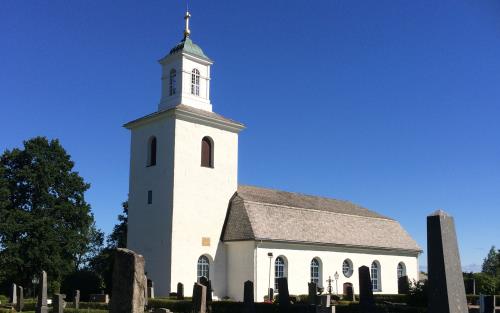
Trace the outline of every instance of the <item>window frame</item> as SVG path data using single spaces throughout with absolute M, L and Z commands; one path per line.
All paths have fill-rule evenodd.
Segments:
M 353 274 L 353 261 L 348 258 L 344 260 L 342 264 L 342 271 L 343 275 L 347 278 L 350 278 Z M 348 266 L 348 269 L 347 274 L 345 270 L 346 268 L 345 266 L 346 262 Z
M 370 267 L 370 277 L 372 285 L 372 288 L 373 292 L 380 292 L 382 291 L 381 276 L 381 267 L 380 262 L 376 261 L 373 261 Z
M 214 168 L 214 142 L 212 138 L 208 136 L 206 136 L 202 138 L 201 143 L 201 156 L 200 163 L 201 167 L 210 168 Z M 206 152 L 205 149 L 209 149 Z
M 406 276 L 406 267 L 405 263 L 401 261 L 401 262 L 398 263 L 397 268 L 397 279 L 402 278 L 400 277 Z
M 196 68 L 194 68 L 191 73 L 191 94 L 197 96 L 201 95 L 200 94 L 200 71 Z
M 286 259 L 282 256 L 278 256 L 275 260 L 274 265 L 274 285 L 276 292 L 278 289 L 278 278 L 283 278 L 287 277 L 286 269 L 287 267 Z M 282 262 L 277 262 L 280 260 Z
M 177 79 L 177 71 L 173 68 L 172 68 L 169 73 L 169 96 L 172 96 L 176 94 L 177 84 L 176 85 Z
M 200 282 L 201 277 L 206 277 L 208 281 L 210 278 L 210 259 L 209 257 L 205 255 L 201 255 L 198 259 L 197 264 L 197 282 Z
M 322 277 L 321 272 L 322 268 L 320 259 L 316 257 L 311 260 L 310 267 L 310 281 L 317 284 L 316 285 L 317 287 L 321 287 Z

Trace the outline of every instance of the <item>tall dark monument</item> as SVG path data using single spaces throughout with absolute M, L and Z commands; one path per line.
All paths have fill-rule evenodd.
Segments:
M 468 313 L 466 297 L 455 228 L 453 217 L 440 210 L 435 212 L 427 217 L 427 237 L 428 259 L 428 313 Z

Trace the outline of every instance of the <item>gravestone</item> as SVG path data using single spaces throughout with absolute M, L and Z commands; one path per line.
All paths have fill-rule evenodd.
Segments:
M 64 312 L 65 300 L 64 302 L 65 295 L 63 294 L 55 294 L 53 299 L 52 306 L 53 306 L 52 313 L 62 313 Z
M 375 313 L 375 304 L 373 295 L 372 284 L 370 276 L 370 269 L 366 266 L 362 266 L 358 268 L 359 276 L 359 283 L 360 293 L 359 295 L 360 299 L 359 301 L 360 313 Z
M 112 296 L 110 308 L 110 313 L 143 313 L 145 304 L 145 294 L 146 284 L 144 272 L 145 262 L 144 257 L 128 249 L 118 248 L 115 254 L 115 259 L 113 273 L 113 283 Z
M 206 296 L 207 292 L 207 287 L 201 284 L 197 283 L 195 283 L 193 287 L 192 302 L 193 312 L 196 313 L 205 313 L 207 312 L 206 308 L 207 308 Z
M 76 290 L 75 292 L 74 299 L 74 305 L 75 309 L 79 309 L 80 295 L 80 290 Z
M 268 301 L 272 303 L 274 300 L 274 292 L 273 288 L 269 288 L 268 291 Z
M 475 295 L 476 293 L 476 288 L 475 279 L 469 279 L 465 281 L 465 284 L 466 294 Z
M 316 283 L 312 282 L 308 283 L 308 301 L 310 305 L 317 305 L 317 287 Z
M 278 300 L 279 298 L 278 312 L 283 313 L 288 313 L 289 311 L 290 305 L 290 301 L 288 287 L 287 279 L 288 278 L 284 277 L 283 278 L 279 278 L 277 279 L 278 283 Z
M 355 301 L 355 298 L 354 291 L 352 283 L 344 283 L 344 299 L 348 301 Z
M 148 294 L 148 298 L 154 299 L 155 295 L 154 297 L 154 282 L 150 279 L 147 280 Z
M 17 302 L 17 286 L 14 282 L 12 285 L 12 288 L 10 296 L 10 303 L 14 304 L 14 306 Z
M 244 302 L 244 312 L 247 313 L 255 313 L 254 294 L 254 285 L 252 281 L 249 280 L 244 283 L 244 298 L 243 296 Z
M 39 287 L 37 305 L 35 312 L 38 313 L 48 313 L 47 298 L 47 275 L 45 271 L 42 271 L 40 276 L 39 279 Z
M 17 299 L 16 310 L 21 313 L 24 307 L 24 291 L 22 286 L 18 286 L 17 289 Z
M 184 300 L 184 288 L 182 283 L 180 281 L 177 285 L 177 290 L 176 299 L 179 300 Z
M 485 295 L 480 295 L 480 313 L 495 313 L 495 296 Z
M 89 297 L 89 302 L 102 303 L 109 303 L 109 295 L 107 294 L 102 293 L 98 294 L 90 294 Z
M 203 277 L 201 277 L 200 280 L 200 284 L 204 285 L 207 289 L 206 294 L 206 300 L 207 304 L 210 304 L 212 301 L 212 294 L 211 281 L 207 279 L 209 278 Z
M 428 313 L 468 313 L 468 309 L 458 247 L 453 217 L 443 211 L 439 210 L 427 217 L 427 236 L 428 258 Z
M 409 294 L 409 290 L 410 288 L 408 276 L 404 275 L 406 276 L 403 276 L 398 278 L 398 294 Z
M 331 295 L 329 294 L 325 294 L 320 296 L 320 303 L 322 307 L 326 308 L 330 308 L 331 306 Z

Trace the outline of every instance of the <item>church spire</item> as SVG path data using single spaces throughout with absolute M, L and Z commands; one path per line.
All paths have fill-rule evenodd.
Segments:
M 185 19 L 185 23 L 184 38 L 188 38 L 190 35 L 189 22 L 189 18 L 190 20 L 191 15 L 187 9 L 186 12 L 184 19 Z

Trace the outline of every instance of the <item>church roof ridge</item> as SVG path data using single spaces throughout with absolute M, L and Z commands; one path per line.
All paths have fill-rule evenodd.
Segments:
M 250 201 L 260 203 L 293 208 L 313 210 L 324 211 L 335 213 L 373 218 L 378 218 L 395 221 L 394 219 L 365 208 L 350 201 L 332 198 L 324 196 L 312 195 L 298 192 L 294 192 L 256 186 L 250 185 L 238 185 L 238 192 L 244 201 Z

